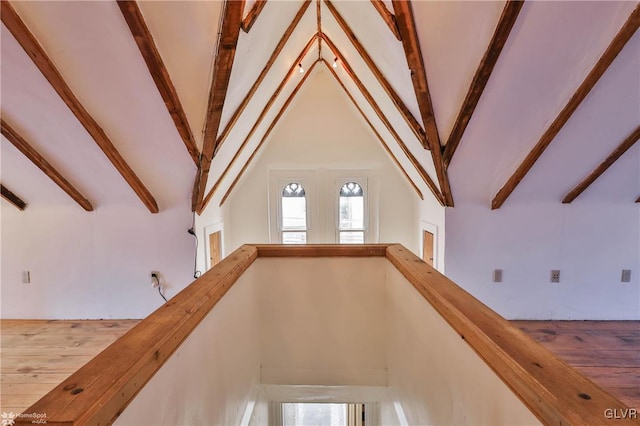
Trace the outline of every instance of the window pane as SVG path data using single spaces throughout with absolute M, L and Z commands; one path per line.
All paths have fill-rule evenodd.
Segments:
M 306 211 L 306 194 L 304 188 L 299 183 L 289 183 L 283 188 L 282 195 L 282 230 L 307 230 Z
M 339 244 L 364 244 L 364 231 L 339 231 Z
M 341 196 L 339 200 L 340 215 L 339 220 L 339 229 L 364 229 L 364 196 L 346 197 Z
M 300 197 L 300 198 L 282 197 L 282 226 L 284 230 L 289 229 L 294 230 L 301 229 L 303 230 L 307 228 L 306 217 L 306 197 Z
M 282 403 L 283 417 L 283 426 L 346 426 L 347 410 L 347 404 L 323 403 Z
M 282 232 L 282 244 L 306 244 L 306 232 L 288 232 L 284 231 L 286 232 Z

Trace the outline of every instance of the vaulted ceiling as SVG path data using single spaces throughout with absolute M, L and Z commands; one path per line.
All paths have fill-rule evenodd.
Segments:
M 474 202 L 496 209 L 505 203 L 535 201 L 571 203 L 576 197 L 631 203 L 640 201 L 640 98 L 640 6 L 635 2 L 521 2 L 257 0 L 253 1 L 72 2 L 56 1 L 2 1 L 1 65 L 2 115 L 2 197 L 20 208 L 75 203 L 87 211 L 134 202 L 154 213 L 189 203 L 198 213 L 213 202 L 221 206 L 264 145 L 309 75 L 325 67 L 420 197 L 433 197 L 444 206 Z

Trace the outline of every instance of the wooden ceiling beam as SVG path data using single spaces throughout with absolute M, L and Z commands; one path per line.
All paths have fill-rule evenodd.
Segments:
M 1 0 L 0 17 L 3 23 L 15 38 L 68 107 L 94 140 L 121 175 L 149 210 L 150 212 L 155 213 L 159 211 L 156 201 L 148 190 L 126 162 L 100 126 L 86 110 L 71 90 L 44 50 L 7 0 Z
M 391 150 L 387 144 L 360 107 L 355 99 L 348 90 L 335 71 L 327 62 L 327 61 L 323 59 L 324 63 L 327 67 L 354 106 L 359 112 L 364 121 L 366 122 L 371 130 L 375 135 L 385 150 L 390 156 L 417 194 L 421 200 L 425 200 L 423 194 L 413 180 L 408 174 L 405 169 Z
M 86 211 L 93 211 L 93 207 L 89 201 L 66 179 L 41 155 L 20 135 L 3 119 L 1 119 L 1 134 L 10 142 L 24 155 L 75 201 Z
M 291 35 L 304 15 L 312 0 L 305 0 L 292 21 L 282 36 L 264 67 L 259 75 L 238 107 L 233 114 L 223 130 L 218 137 L 215 155 L 222 145 L 235 125 L 240 116 L 244 111 L 250 101 L 260 85 L 270 70 L 279 55 L 287 43 Z
M 148 69 L 183 142 L 194 163 L 198 166 L 200 154 L 187 118 L 169 74 L 164 64 L 151 33 L 135 0 L 119 0 L 117 3 L 136 43 L 144 59 Z
M 7 188 L 4 185 L 0 184 L 0 191 L 2 198 L 9 202 L 9 203 L 13 205 L 21 211 L 24 211 L 27 206 L 27 204 L 19 197 Z
M 266 4 L 267 0 L 256 0 L 247 14 L 247 16 L 242 20 L 241 25 L 242 30 L 246 33 L 249 32 L 256 21 L 259 15 L 262 11 Z
M 574 94 L 523 161 L 498 192 L 492 200 L 491 209 L 499 209 L 530 170 L 543 153 L 602 76 L 617 56 L 634 34 L 640 25 L 640 5 L 637 5 L 627 20 Z
M 584 191 L 629 149 L 640 139 L 640 126 L 638 126 L 621 144 L 610 153 L 608 157 L 604 160 L 584 179 L 577 185 L 563 198 L 562 203 L 566 204 L 570 203 Z
M 448 168 L 452 158 L 459 144 L 485 88 L 519 14 L 519 13 L 525 1 L 508 0 L 505 5 L 498 23 L 488 47 L 477 69 L 471 84 L 464 100 L 450 135 L 446 143 L 443 155 L 443 160 L 446 168 Z
M 260 141 L 253 151 L 251 155 L 245 163 L 222 198 L 219 205 L 222 206 L 229 196 L 263 145 L 273 129 L 277 124 L 282 116 L 286 111 L 290 103 L 295 97 L 302 86 L 307 79 L 311 72 L 318 62 L 316 61 L 305 74 L 301 80 L 298 83 L 268 127 Z
M 380 15 L 397 40 L 401 41 L 401 35 L 398 29 L 396 22 L 396 17 L 388 10 L 386 6 L 382 0 L 370 0 L 376 10 Z
M 225 1 L 222 13 L 223 18 L 219 35 L 209 96 L 204 133 L 204 139 L 198 175 L 196 177 L 192 199 L 192 209 L 201 211 L 212 159 L 217 147 L 217 136 L 234 60 L 240 29 L 245 0 Z
M 285 76 L 280 83 L 256 120 L 253 126 L 240 146 L 235 152 L 233 157 L 203 201 L 200 207 L 196 210 L 199 215 L 203 212 L 212 197 L 221 184 L 232 167 L 248 143 L 251 139 L 253 135 L 289 80 L 297 73 L 298 66 L 311 49 L 318 38 L 318 34 L 314 34 L 291 65 Z M 312 70 L 307 70 L 306 73 L 308 73 Z
M 640 197 L 639 195 L 635 202 L 636 203 L 640 203 Z
M 442 193 L 445 199 L 445 205 L 452 208 L 454 204 L 447 171 L 442 158 L 442 151 L 430 94 L 425 68 L 414 19 L 411 2 L 404 0 L 392 0 L 398 29 L 400 33 L 405 54 L 409 68 L 425 131 L 428 145 L 430 146 L 434 165 Z
M 444 206 L 446 202 L 440 190 L 436 185 L 417 159 L 411 152 L 395 130 L 390 122 L 368 90 L 353 70 L 346 59 L 331 40 L 324 34 L 320 34 L 334 54 L 340 61 L 344 70 L 353 81 L 367 101 L 378 117 L 396 141 L 403 152 L 412 164 L 420 176 L 424 181 L 440 204 Z
M 369 68 L 372 73 L 378 81 L 392 101 L 416 137 L 423 146 L 427 146 L 426 137 L 425 132 L 408 108 L 377 66 L 362 44 L 358 39 L 355 34 L 330 0 L 325 0 L 325 4 L 334 17 L 337 22 Z
M 321 15 L 321 4 L 320 0 L 316 0 L 316 31 L 318 35 L 322 32 Z M 319 39 L 318 42 L 318 60 L 322 60 L 322 46 L 321 39 Z

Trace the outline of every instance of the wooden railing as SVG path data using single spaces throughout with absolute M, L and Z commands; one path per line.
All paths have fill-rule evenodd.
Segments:
M 257 257 L 386 257 L 529 408 L 543 423 L 558 425 L 639 424 L 635 419 L 606 419 L 605 410 L 628 408 L 624 404 L 579 374 L 517 328 L 400 245 L 379 244 L 350 246 L 338 245 L 285 246 L 273 245 L 246 245 L 241 247 L 141 322 L 33 405 L 24 413 L 46 413 L 47 425 L 108 425 L 119 416 L 129 403 L 253 262 Z M 18 417 L 16 424 L 33 423 L 28 417 Z

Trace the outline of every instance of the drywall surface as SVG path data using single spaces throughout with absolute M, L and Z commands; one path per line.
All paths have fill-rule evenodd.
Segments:
M 255 404 L 257 398 L 260 369 L 259 318 L 255 287 L 258 283 L 254 268 L 249 268 L 238 280 L 185 341 L 132 401 L 115 423 L 119 425 L 222 425 L 240 425 L 245 417 L 246 408 Z
M 168 299 L 194 280 L 192 272 L 194 255 L 192 238 L 186 231 L 191 225 L 192 218 L 186 204 L 164 209 L 159 214 L 151 214 L 141 205 L 104 205 L 89 213 L 74 205 L 51 204 L 44 207 L 34 205 L 21 212 L 3 201 L 2 206 L 2 257 L 1 318 L 29 319 L 80 319 L 143 318 L 164 303 L 157 291 L 151 287 L 150 271 L 159 271 Z M 30 271 L 31 283 L 22 283 L 22 271 Z
M 384 288 L 384 278 L 387 260 L 383 258 L 258 258 L 251 267 L 259 281 L 258 289 L 261 346 L 262 384 L 299 385 L 386 386 L 386 306 Z
M 581 203 L 576 200 L 575 204 L 546 203 L 507 205 L 496 211 L 480 206 L 460 206 L 447 212 L 447 276 L 503 316 L 510 319 L 611 320 L 640 320 L 640 216 L 637 205 L 630 203 Z M 503 282 L 492 283 L 492 269 L 503 269 Z M 621 282 L 621 269 L 632 269 L 631 282 Z M 561 271 L 559 283 L 550 283 L 550 272 L 553 268 Z
M 388 369 L 388 384 L 395 403 L 400 405 L 405 418 L 401 420 L 401 424 L 414 425 L 476 425 L 480 424 L 495 425 L 536 425 L 540 422 L 468 345 L 424 299 L 393 265 L 387 263 L 386 288 L 386 298 L 388 305 L 387 365 Z
M 226 247 L 228 253 L 244 243 L 280 242 L 278 234 L 270 231 L 270 177 L 287 172 L 290 178 L 308 177 L 313 188 L 307 188 L 309 213 L 312 221 L 309 243 L 335 243 L 335 200 L 339 196 L 334 184 L 338 178 L 367 177 L 370 218 L 369 227 L 370 242 L 399 242 L 417 253 L 419 244 L 418 237 L 417 195 L 398 169 L 327 70 L 322 66 L 317 66 L 275 128 L 267 141 L 225 203 L 228 208 L 224 217 L 227 238 Z M 227 183 L 217 191 L 226 192 Z M 424 197 L 432 197 L 428 192 Z

